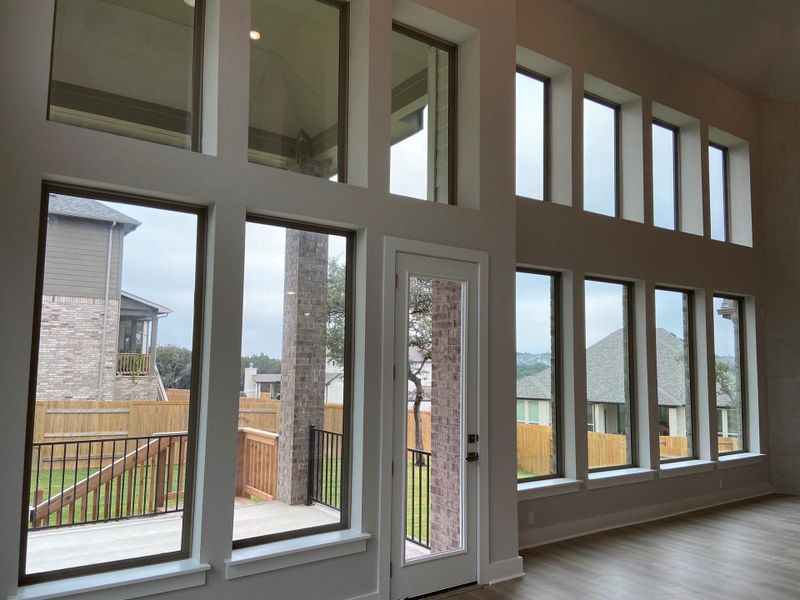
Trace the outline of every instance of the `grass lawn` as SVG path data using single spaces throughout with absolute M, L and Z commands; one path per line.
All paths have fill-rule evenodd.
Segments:
M 101 487 L 98 501 L 94 492 L 90 492 L 88 499 L 81 497 L 75 502 L 74 517 L 75 525 L 92 519 L 92 504 L 99 507 L 96 519 L 100 520 L 121 518 L 141 514 L 138 508 L 138 502 L 140 490 L 150 496 L 155 477 L 155 471 L 151 467 L 145 474 L 143 464 L 136 469 L 135 477 L 131 477 L 131 473 L 126 473 L 124 480 L 117 478 L 109 485 L 110 507 L 106 507 L 106 486 Z M 54 467 L 51 475 L 51 471 L 31 472 L 29 503 L 33 507 L 35 500 L 35 492 L 37 488 L 43 491 L 43 499 L 56 496 L 100 469 L 98 468 L 89 469 L 85 468 L 68 468 L 63 471 Z M 173 465 L 169 491 L 175 493 L 178 489 L 179 465 Z M 68 524 L 69 509 L 66 505 L 62 511 L 62 523 Z M 121 484 L 122 506 L 116 506 L 117 491 Z M 132 513 L 127 510 L 128 497 L 134 493 Z M 57 522 L 57 512 L 52 512 L 48 523 L 54 526 Z M 175 508 L 177 500 L 173 499 L 167 501 L 168 508 Z M 141 488 L 139 480 L 140 473 L 145 479 L 145 489 Z M 185 471 L 181 469 L 181 487 L 183 487 Z M 86 519 L 83 517 L 86 510 Z M 110 508 L 107 514 L 106 508 Z

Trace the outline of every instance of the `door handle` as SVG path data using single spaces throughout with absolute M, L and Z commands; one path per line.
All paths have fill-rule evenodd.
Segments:
M 467 453 L 465 461 L 470 462 L 474 462 L 478 461 L 479 457 L 479 456 L 478 452 L 477 452 L 472 451 Z

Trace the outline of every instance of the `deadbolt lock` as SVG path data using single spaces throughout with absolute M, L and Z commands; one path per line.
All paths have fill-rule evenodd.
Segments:
M 473 444 L 478 442 L 478 434 L 468 434 L 468 443 Z
M 479 455 L 477 452 L 468 452 L 466 456 L 466 461 L 469 462 L 474 462 L 478 461 Z

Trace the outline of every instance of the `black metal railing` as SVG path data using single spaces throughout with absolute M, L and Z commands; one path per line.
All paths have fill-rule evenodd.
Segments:
M 186 432 L 139 437 L 126 437 L 72 441 L 33 443 L 31 456 L 29 529 L 41 529 L 121 520 L 182 511 L 188 438 Z
M 407 453 L 408 472 L 407 477 L 406 530 L 406 540 L 430 549 L 430 478 L 431 452 L 408 448 Z
M 341 486 L 343 439 L 343 434 L 319 429 L 312 425 L 309 428 L 309 450 L 307 506 L 315 502 L 337 510 L 341 510 Z

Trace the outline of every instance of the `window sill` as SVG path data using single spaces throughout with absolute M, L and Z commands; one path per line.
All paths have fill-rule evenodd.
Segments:
M 743 453 L 731 454 L 718 457 L 718 469 L 722 470 L 732 468 L 762 463 L 766 455 L 758 453 L 745 452 Z
M 211 565 L 189 559 L 178 561 L 114 571 L 37 584 L 21 587 L 16 594 L 8 597 L 9 600 L 44 600 L 75 597 L 86 598 L 112 598 L 116 600 L 123 600 L 175 591 L 205 585 L 207 572 Z
M 523 501 L 573 493 L 580 491 L 581 481 L 567 478 L 557 478 L 551 479 L 518 483 L 517 487 L 518 495 L 518 500 Z
M 710 461 L 696 459 L 664 464 L 660 467 L 659 477 L 662 479 L 713 471 L 715 467 L 715 463 Z
M 226 560 L 226 579 L 233 579 L 347 555 L 366 551 L 366 542 L 371 538 L 370 534 L 350 529 L 325 533 L 275 542 L 247 548 L 235 549 L 230 558 Z
M 590 473 L 586 485 L 587 489 L 597 489 L 643 482 L 654 480 L 656 474 L 656 470 L 645 468 L 628 468 L 622 469 Z

